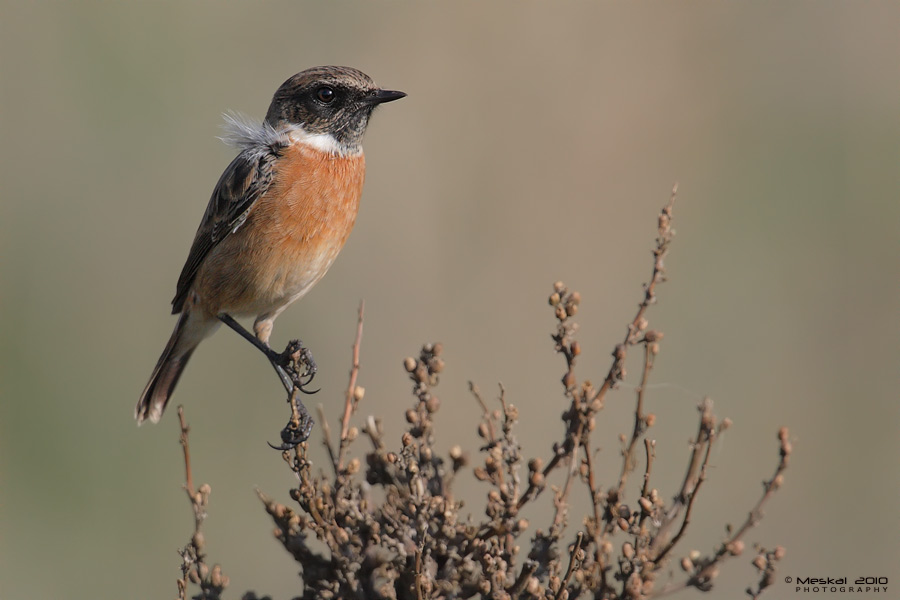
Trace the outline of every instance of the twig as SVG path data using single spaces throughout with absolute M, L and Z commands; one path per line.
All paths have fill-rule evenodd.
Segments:
M 654 338 L 653 342 L 646 340 L 644 344 L 644 364 L 640 383 L 636 389 L 636 403 L 633 429 L 630 441 L 627 447 L 623 452 L 623 461 L 618 488 L 618 497 L 622 498 L 628 475 L 634 467 L 634 452 L 637 442 L 644 434 L 648 426 L 647 419 L 643 412 L 644 398 L 650 372 L 653 366 L 653 358 L 652 345 L 659 336 L 658 332 L 648 332 L 648 336 L 652 333 Z
M 189 427 L 185 420 L 183 406 L 179 405 L 177 409 L 180 425 L 180 442 L 183 449 L 186 477 L 185 490 L 193 503 L 194 489 L 190 457 L 189 440 L 188 442 Z
M 583 532 L 579 531 L 572 551 L 570 554 L 570 559 L 568 565 L 567 570 L 555 597 L 555 600 L 560 600 L 563 595 L 563 591 L 567 589 L 568 584 L 574 572 L 574 564 L 578 561 L 577 556 L 581 548 L 584 536 Z
M 673 236 L 671 228 L 672 215 L 677 193 L 677 183 L 673 188 L 669 202 L 662 210 L 659 217 L 657 244 L 653 251 L 654 257 L 654 265 L 650 281 L 644 287 L 644 296 L 640 304 L 637 313 L 629 325 L 624 340 L 616 349 L 614 361 L 601 386 L 591 399 L 603 398 L 610 388 L 614 386 L 621 378 L 621 372 L 628 346 L 632 343 L 635 335 L 641 331 L 645 312 L 649 306 L 656 302 L 655 289 L 657 284 L 665 280 L 665 270 L 663 261 Z
M 331 430 L 324 412 L 324 407 L 320 404 L 316 406 L 319 419 L 322 424 L 323 438 L 323 444 L 328 452 L 329 458 L 336 476 L 340 474 L 340 466 L 338 457 L 334 451 L 331 440 Z
M 676 534 L 668 543 L 663 550 L 654 557 L 654 561 L 659 564 L 683 536 L 690 522 L 691 513 L 697 496 L 697 492 L 706 478 L 706 473 L 712 446 L 711 440 L 705 441 L 705 452 L 700 472 L 692 489 L 688 498 L 684 517 L 680 527 Z
M 360 367 L 360 350 L 363 327 L 365 302 L 361 299 L 358 311 L 358 320 L 355 340 L 352 349 L 352 364 L 350 374 L 348 387 L 346 395 L 343 415 L 341 421 L 341 447 L 339 459 L 339 464 L 342 465 L 343 459 L 349 427 L 350 416 L 356 407 L 356 398 L 357 380 Z
M 513 584 L 506 590 L 509 595 L 513 597 L 516 597 L 524 591 L 529 580 L 538 569 L 538 562 L 533 560 L 527 560 L 523 565 L 519 575 Z

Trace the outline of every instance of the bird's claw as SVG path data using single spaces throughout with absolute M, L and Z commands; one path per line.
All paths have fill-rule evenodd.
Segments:
M 300 419 L 296 419 L 292 418 L 282 430 L 280 435 L 282 442 L 279 446 L 267 442 L 271 448 L 281 451 L 289 451 L 307 440 L 314 424 L 314 421 L 305 409 L 301 403 Z

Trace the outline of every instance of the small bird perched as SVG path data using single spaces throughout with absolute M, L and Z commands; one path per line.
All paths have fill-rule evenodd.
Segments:
M 361 142 L 373 109 L 380 104 L 403 98 L 406 93 L 381 89 L 363 72 L 349 67 L 325 66 L 304 70 L 284 82 L 275 93 L 263 123 L 258 126 L 227 116 L 228 140 L 241 150 L 222 174 L 212 194 L 180 276 L 172 311 L 181 315 L 135 409 L 135 420 L 158 422 L 178 380 L 197 345 L 214 332 L 222 321 L 239 328 L 231 316 L 255 316 L 253 329 L 260 346 L 267 348 L 274 320 L 290 304 L 304 295 L 323 277 L 348 238 L 357 215 L 366 167 Z

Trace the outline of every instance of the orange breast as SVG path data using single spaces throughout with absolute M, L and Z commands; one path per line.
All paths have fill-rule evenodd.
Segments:
M 274 180 L 267 191 L 255 204 L 243 226 L 220 243 L 207 258 L 195 286 L 202 305 L 211 314 L 225 313 L 256 316 L 276 313 L 308 291 L 326 272 L 345 243 L 355 222 L 364 180 L 365 164 L 363 155 L 345 157 L 327 154 L 298 142 L 286 149 L 278 161 Z

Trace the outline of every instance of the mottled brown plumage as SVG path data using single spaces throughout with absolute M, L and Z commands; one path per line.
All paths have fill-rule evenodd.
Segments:
M 406 94 L 378 89 L 367 75 L 349 67 L 317 67 L 292 76 L 276 92 L 263 125 L 255 126 L 230 118 L 231 140 L 242 149 L 217 182 L 178 282 L 172 312 L 181 313 L 177 325 L 136 407 L 136 420 L 158 421 L 189 358 L 198 344 L 219 326 L 218 315 L 255 316 L 254 331 L 259 340 L 267 345 L 275 318 L 291 303 L 304 295 L 326 273 L 346 241 L 355 222 L 364 180 L 365 164 L 361 142 L 370 114 L 378 104 L 401 98 Z

